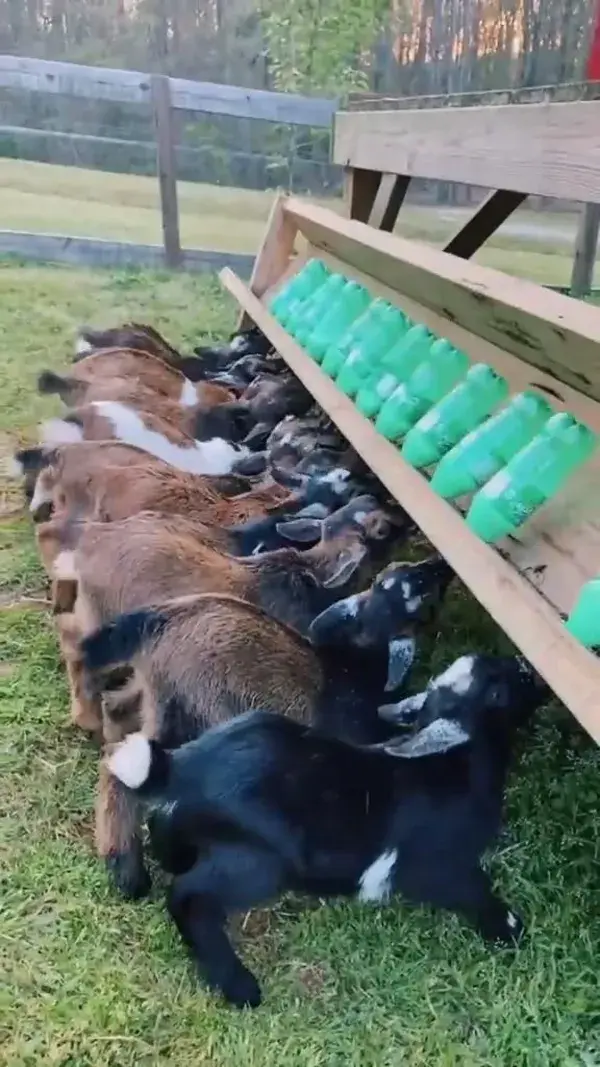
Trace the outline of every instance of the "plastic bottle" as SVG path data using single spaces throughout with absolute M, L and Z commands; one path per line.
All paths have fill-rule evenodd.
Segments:
M 286 325 L 288 317 L 294 311 L 294 306 L 302 303 L 325 282 L 330 273 L 327 267 L 319 260 L 312 258 L 304 265 L 302 269 L 283 286 L 275 295 L 269 305 L 270 312 L 282 325 Z
M 465 375 L 469 367 L 468 357 L 444 339 L 439 339 L 431 345 L 426 359 L 420 361 L 408 380 L 401 384 L 383 404 L 376 421 L 376 427 L 387 439 L 396 441 L 404 437 L 415 423 Z
M 573 471 L 589 458 L 597 446 L 598 438 L 591 430 L 567 413 L 559 413 L 552 416 L 537 436 L 511 459 L 474 497 L 466 519 L 468 526 L 486 542 L 494 542 L 518 529 L 535 511 L 558 491 Z
M 431 488 L 444 498 L 450 499 L 476 491 L 492 477 L 519 451 L 533 439 L 553 413 L 551 406 L 540 395 L 527 391 L 515 396 L 507 406 L 476 429 L 470 432 L 441 459 L 430 482 Z
M 371 300 L 369 292 L 361 285 L 353 281 L 348 281 L 331 307 L 325 310 L 323 315 L 315 324 L 309 336 L 303 343 L 306 350 L 318 363 L 322 360 L 328 348 L 335 339 L 343 334 L 348 327 L 367 307 Z
M 385 316 L 390 305 L 384 299 L 378 298 L 371 302 L 364 312 L 354 320 L 341 337 L 337 339 L 329 346 L 321 364 L 323 371 L 333 378 L 337 375 L 350 352 L 375 327 L 380 317 Z
M 508 383 L 487 364 L 479 363 L 472 365 L 464 380 L 424 415 L 408 433 L 402 446 L 402 457 L 416 469 L 433 465 L 471 430 L 482 422 L 508 394 Z
M 300 336 L 308 338 L 314 326 L 325 311 L 329 309 L 347 283 L 347 279 L 339 273 L 330 273 L 325 282 L 306 298 L 289 311 L 286 323 L 286 330 L 301 343 Z
M 407 380 L 420 362 L 426 358 L 435 339 L 429 330 L 424 325 L 414 325 L 406 318 L 406 329 L 381 356 L 376 384 L 368 377 L 364 380 L 357 395 L 357 405 L 363 413 L 372 418 L 376 416 L 385 402 L 402 382 Z
M 587 647 L 595 648 L 600 646 L 600 575 L 584 585 L 580 592 L 578 599 L 565 624 L 567 630 L 578 640 Z
M 336 381 L 340 389 L 348 396 L 355 397 L 362 385 L 378 378 L 381 373 L 380 358 L 397 334 L 405 330 L 405 320 L 401 312 L 389 305 L 373 327 L 352 349 L 337 376 Z

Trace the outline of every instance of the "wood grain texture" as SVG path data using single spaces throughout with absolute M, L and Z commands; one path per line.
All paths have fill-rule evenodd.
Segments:
M 177 109 L 255 119 L 286 124 L 330 128 L 337 105 L 337 100 L 249 89 L 233 86 L 171 78 L 172 106 Z M 88 66 L 46 60 L 0 55 L 0 87 L 17 88 L 32 91 L 110 101 L 149 104 L 151 97 L 151 75 L 140 72 Z
M 518 106 L 507 106 L 341 113 L 336 116 L 333 159 L 340 165 L 426 178 L 468 183 L 494 189 L 501 188 L 531 194 L 600 203 L 600 101 L 578 101 L 571 103 L 526 104 Z
M 600 743 L 600 660 L 576 642 L 565 630 L 555 610 L 499 553 L 472 534 L 457 511 L 434 494 L 423 477 L 404 462 L 395 447 L 379 435 L 372 425 L 336 387 L 272 317 L 261 303 L 230 270 L 221 273 L 222 283 L 270 339 L 294 372 L 400 504 L 409 512 L 432 543 L 442 552 L 456 572 L 542 675 L 595 739 Z
M 531 282 L 462 260 L 445 252 L 383 232 L 291 197 L 285 206 L 309 241 L 316 246 L 436 312 L 444 319 L 492 343 L 596 399 L 600 400 L 600 309 L 547 290 Z
M 271 288 L 286 271 L 294 252 L 294 243 L 297 231 L 297 227 L 283 209 L 285 197 L 281 194 L 274 198 L 264 235 L 255 260 L 250 281 L 250 287 L 255 296 L 263 297 L 266 291 Z M 243 309 L 238 324 L 238 329 L 244 329 L 251 325 Z

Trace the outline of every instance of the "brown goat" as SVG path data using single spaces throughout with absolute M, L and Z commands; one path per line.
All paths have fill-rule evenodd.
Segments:
M 182 359 L 180 353 L 167 342 L 157 330 L 147 324 L 127 323 L 121 326 L 103 330 L 81 327 L 76 346 L 78 357 L 85 357 L 93 352 L 118 347 L 150 353 L 171 366 L 178 367 Z
M 148 353 L 131 349 L 115 347 L 86 357 L 74 364 L 66 377 L 51 371 L 43 371 L 38 380 L 39 392 L 46 394 L 57 393 L 67 406 L 80 406 L 99 399 L 129 400 L 129 391 L 136 388 L 147 389 L 170 400 L 181 408 L 190 409 L 199 404 L 210 407 L 229 402 L 235 399 L 235 394 L 229 389 L 215 383 L 203 381 L 192 383 L 175 367 Z

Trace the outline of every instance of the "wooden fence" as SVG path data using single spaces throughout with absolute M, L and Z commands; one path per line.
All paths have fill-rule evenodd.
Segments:
M 165 265 L 170 268 L 210 270 L 229 264 L 245 273 L 251 257 L 208 250 L 182 250 L 180 239 L 174 125 L 174 113 L 178 111 L 252 119 L 293 126 L 330 129 L 338 104 L 335 100 L 243 88 L 115 69 L 89 67 L 59 62 L 0 55 L 0 88 L 5 88 L 112 102 L 146 105 L 153 117 L 162 220 L 163 248 L 81 238 L 0 231 L 0 252 L 12 252 L 28 258 L 41 258 L 40 253 L 45 251 L 45 257 L 70 262 L 109 265 Z

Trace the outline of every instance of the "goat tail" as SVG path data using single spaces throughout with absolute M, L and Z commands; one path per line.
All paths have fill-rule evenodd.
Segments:
M 166 613 L 152 609 L 143 609 L 123 614 L 83 639 L 81 643 L 81 653 L 86 667 L 91 671 L 102 670 L 118 664 L 129 662 L 150 641 L 158 636 L 167 625 L 168 617 Z
M 152 792 L 161 790 L 168 782 L 171 764 L 171 754 L 157 742 L 147 738 L 140 732 L 130 734 L 118 744 L 107 758 L 107 765 L 110 772 L 127 787 L 135 791 L 141 790 Z

